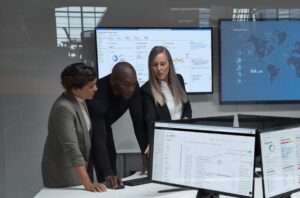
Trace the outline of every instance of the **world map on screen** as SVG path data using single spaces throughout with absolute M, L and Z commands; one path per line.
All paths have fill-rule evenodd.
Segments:
M 222 21 L 221 27 L 221 101 L 241 101 L 300 101 L 300 37 L 298 33 L 300 30 L 300 21 Z
M 291 69 L 287 67 L 285 68 L 276 64 L 276 62 L 272 63 L 267 61 L 265 57 L 272 56 L 272 51 L 277 50 L 282 51 L 282 53 L 286 53 L 287 50 L 284 45 L 288 36 L 287 32 L 275 30 L 277 31 L 271 32 L 270 37 L 258 37 L 255 35 L 250 35 L 246 41 L 253 46 L 254 50 L 254 54 L 256 58 L 261 64 L 262 66 L 266 67 L 266 71 L 267 71 L 270 77 L 270 83 L 272 84 L 273 82 L 280 73 L 281 68 L 284 69 Z M 286 60 L 287 65 L 282 66 L 290 66 L 294 67 L 295 71 L 295 75 L 300 79 L 300 41 L 297 41 L 288 49 L 289 55 Z

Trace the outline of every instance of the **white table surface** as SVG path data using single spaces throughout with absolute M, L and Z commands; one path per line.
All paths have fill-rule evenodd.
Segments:
M 135 186 L 127 186 L 123 189 L 115 190 L 108 189 L 108 192 L 93 192 L 85 191 L 83 186 L 70 187 L 66 188 L 43 188 L 34 198 L 64 198 L 68 197 L 77 198 L 117 198 L 133 198 L 150 197 L 148 198 L 155 197 L 171 197 L 176 198 L 183 197 L 190 198 L 188 197 L 195 198 L 198 191 L 194 190 L 191 190 L 178 192 L 158 193 L 159 190 L 164 190 L 168 189 L 177 188 L 172 186 L 150 183 L 148 184 L 141 185 Z M 133 175 L 125 178 L 123 181 L 130 179 L 139 178 L 139 172 Z
M 158 193 L 159 190 L 163 190 L 177 188 L 177 187 L 159 184 L 153 183 L 141 185 L 135 186 L 127 186 L 123 189 L 115 190 L 108 189 L 108 192 L 91 192 L 84 190 L 83 186 L 70 187 L 66 188 L 44 188 L 33 198 L 69 198 L 67 197 L 76 198 L 144 198 L 155 198 L 153 197 L 166 198 L 168 197 L 173 198 L 195 198 L 197 194 L 197 190 L 190 190 L 173 192 L 163 193 Z M 263 198 L 262 187 L 262 178 L 255 178 L 255 194 L 254 198 Z M 134 175 L 124 178 L 123 181 L 136 178 L 143 177 L 139 175 L 139 173 L 134 174 Z M 292 198 L 300 198 L 300 192 L 292 194 Z M 229 198 L 229 196 L 220 195 L 220 198 Z

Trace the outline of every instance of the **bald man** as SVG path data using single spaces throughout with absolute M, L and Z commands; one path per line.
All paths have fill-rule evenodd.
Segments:
M 97 177 L 99 182 L 106 181 L 107 186 L 111 188 L 116 188 L 122 184 L 121 179 L 117 177 L 116 162 L 116 154 L 111 125 L 116 121 L 129 109 L 136 137 L 142 153 L 143 153 L 146 147 L 146 134 L 144 128 L 140 92 L 140 88 L 137 79 L 136 72 L 132 65 L 126 62 L 119 62 L 114 67 L 111 74 L 104 77 L 98 80 L 97 83 L 98 90 L 93 99 L 87 102 L 87 104 L 91 118 L 93 130 L 91 154 Z

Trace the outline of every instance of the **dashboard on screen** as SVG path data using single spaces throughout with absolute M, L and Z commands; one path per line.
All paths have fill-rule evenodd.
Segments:
M 277 129 L 265 131 L 260 133 L 260 140 L 262 156 L 263 184 L 264 197 L 268 198 L 275 197 L 290 197 L 291 193 L 295 192 L 300 190 L 300 149 L 300 126 L 282 129 Z
M 193 188 L 198 189 L 203 189 L 222 194 L 234 195 L 240 197 L 254 197 L 253 189 L 254 177 L 255 129 L 243 128 L 225 127 L 204 125 L 175 123 L 168 123 L 156 122 L 152 139 L 150 168 L 150 177 L 153 182 Z
M 113 67 L 117 62 L 126 61 L 132 64 L 135 68 L 137 73 L 138 81 L 141 87 L 149 79 L 148 72 L 148 56 L 152 48 L 159 45 L 167 47 L 172 56 L 176 72 L 182 75 L 184 79 L 186 91 L 189 93 L 212 93 L 212 28 L 96 28 L 96 40 L 98 68 L 98 77 L 100 78 L 110 74 Z
M 286 126 L 291 126 L 300 124 L 300 118 L 294 117 L 283 117 L 277 116 L 259 115 L 239 114 L 237 114 L 238 120 L 238 126 L 241 127 L 247 128 L 248 127 L 252 128 L 256 128 L 260 130 L 266 130 L 268 129 L 282 127 Z M 258 157 L 256 166 L 261 167 L 261 151 L 260 138 L 260 134 L 259 130 L 256 134 L 256 150 L 255 148 L 256 153 L 256 157 Z
M 220 66 L 221 102 L 278 102 L 289 101 L 291 102 L 300 101 L 300 94 L 299 90 L 300 82 L 300 39 L 299 35 L 294 33 L 300 31 L 300 21 L 292 20 L 236 21 L 224 20 L 220 20 Z

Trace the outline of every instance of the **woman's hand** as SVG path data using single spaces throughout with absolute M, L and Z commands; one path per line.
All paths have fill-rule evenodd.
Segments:
M 86 190 L 94 192 L 103 192 L 107 191 L 107 189 L 104 185 L 97 183 L 92 183 L 87 173 L 86 168 L 84 165 L 79 165 L 81 166 L 77 166 L 73 167 L 77 174 L 79 176 L 82 183 Z
M 97 183 L 90 183 L 85 185 L 84 184 L 85 189 L 92 192 L 103 192 L 107 191 L 107 189 L 104 185 Z

